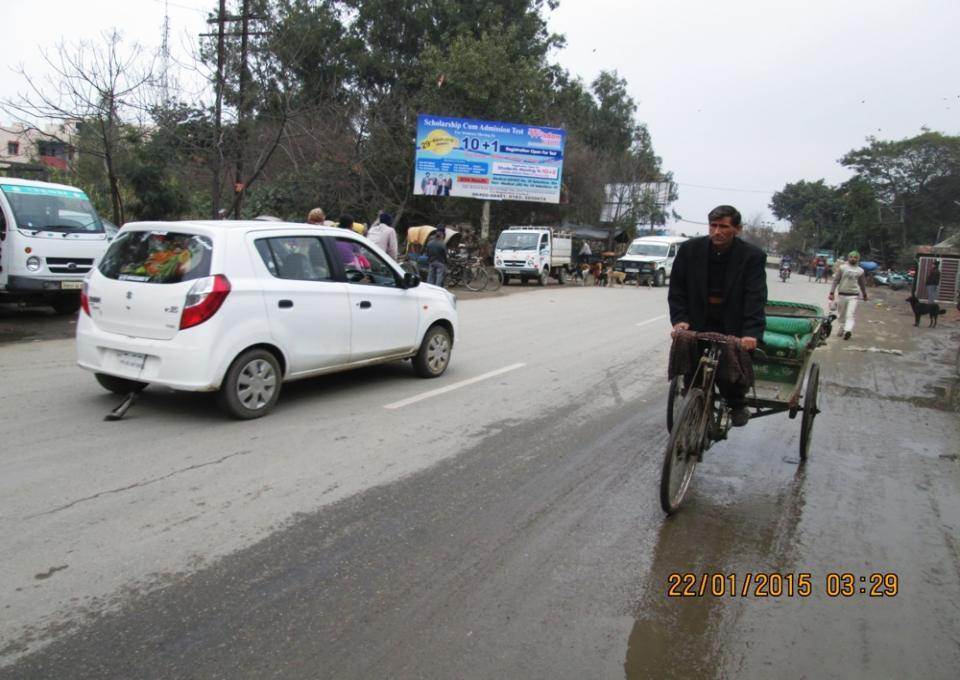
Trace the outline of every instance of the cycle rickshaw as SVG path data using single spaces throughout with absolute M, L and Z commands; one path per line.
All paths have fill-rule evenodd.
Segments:
M 747 397 L 747 406 L 751 412 L 751 419 L 786 411 L 791 419 L 802 413 L 799 446 L 800 461 L 805 463 L 809 450 L 814 420 L 818 412 L 819 364 L 812 360 L 814 350 L 825 343 L 830 334 L 834 315 L 826 314 L 816 305 L 770 300 L 766 305 L 767 327 L 762 340 L 753 354 L 754 385 Z M 661 507 L 670 515 L 678 509 L 688 489 L 695 467 L 713 442 L 725 439 L 731 426 L 730 410 L 714 382 L 724 346 L 714 335 L 680 331 L 700 339 L 708 337 L 692 378 L 685 388 L 683 375 L 672 378 L 667 401 L 667 426 L 670 433 L 663 461 L 660 490 Z

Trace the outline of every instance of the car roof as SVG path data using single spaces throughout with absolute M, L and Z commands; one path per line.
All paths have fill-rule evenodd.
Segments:
M 62 184 L 16 178 L 4 177 L 0 177 L 0 184 L 15 186 L 24 186 L 40 188 L 52 188 L 70 191 L 83 191 L 76 187 Z
M 331 235 L 357 235 L 351 230 L 341 229 L 337 227 L 303 223 L 280 222 L 257 220 L 185 220 L 181 221 L 167 221 L 129 222 L 124 225 L 124 231 L 145 231 L 161 229 L 168 231 L 179 231 L 196 232 L 212 234 L 219 233 L 233 233 L 245 231 L 287 231 L 291 229 L 306 229 L 323 232 Z
M 688 240 L 688 237 L 676 236 L 642 236 L 635 239 L 633 242 L 642 241 L 646 242 L 670 244 Z

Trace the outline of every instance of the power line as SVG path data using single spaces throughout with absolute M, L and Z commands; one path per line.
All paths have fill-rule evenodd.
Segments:
M 158 3 L 168 4 L 172 6 L 197 12 L 205 15 L 209 13 L 208 10 L 181 4 L 174 2 L 164 2 L 164 0 L 152 0 Z
M 674 182 L 680 186 L 682 186 L 723 191 L 766 194 L 770 195 L 778 192 L 780 190 L 768 190 L 748 189 L 744 189 L 724 187 L 720 187 Z

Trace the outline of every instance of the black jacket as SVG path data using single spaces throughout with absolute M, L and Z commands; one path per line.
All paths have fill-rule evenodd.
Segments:
M 765 306 L 767 298 L 766 275 L 766 253 L 757 247 L 735 238 L 726 271 L 723 317 L 725 334 L 741 337 L 752 337 L 761 341 L 765 327 Z M 692 331 L 706 331 L 710 237 L 698 237 L 682 243 L 672 267 L 668 296 L 671 324 L 688 322 Z

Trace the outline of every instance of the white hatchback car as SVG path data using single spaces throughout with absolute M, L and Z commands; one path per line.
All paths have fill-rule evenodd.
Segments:
M 380 249 L 356 233 L 337 228 L 278 223 L 189 221 L 126 224 L 84 283 L 77 333 L 78 364 L 94 373 L 102 387 L 122 395 L 154 383 L 182 391 L 218 391 L 219 404 L 233 417 L 247 419 L 266 415 L 276 404 L 282 382 L 383 362 L 411 358 L 416 373 L 426 378 L 442 375 L 448 364 L 458 324 L 455 295 L 406 273 Z

